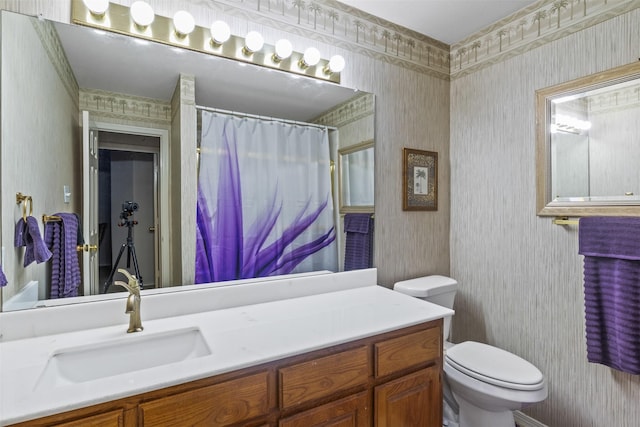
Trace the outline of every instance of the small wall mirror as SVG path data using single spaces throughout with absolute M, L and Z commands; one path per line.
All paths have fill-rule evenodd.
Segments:
M 536 149 L 537 177 L 537 210 L 539 216 L 640 215 L 640 104 L 640 63 L 634 63 L 537 91 L 537 145 Z
M 374 141 L 370 140 L 339 150 L 338 158 L 339 162 L 338 168 L 340 196 L 340 213 L 359 212 L 374 212 Z

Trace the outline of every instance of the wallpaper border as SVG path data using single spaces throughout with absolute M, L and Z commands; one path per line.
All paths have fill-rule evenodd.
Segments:
M 462 41 L 451 46 L 432 38 L 333 0 L 317 0 L 313 1 L 297 0 L 196 0 L 201 6 L 335 46 L 385 62 L 446 80 L 458 78 L 503 61 L 532 49 L 640 7 L 639 0 L 541 0 L 491 25 Z

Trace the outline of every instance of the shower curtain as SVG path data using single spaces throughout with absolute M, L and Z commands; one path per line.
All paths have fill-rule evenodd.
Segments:
M 201 114 L 201 135 L 198 185 L 196 243 L 196 283 L 204 283 L 321 270 L 337 271 L 338 258 L 331 192 L 330 153 L 327 129 L 245 117 L 241 118 L 203 110 Z

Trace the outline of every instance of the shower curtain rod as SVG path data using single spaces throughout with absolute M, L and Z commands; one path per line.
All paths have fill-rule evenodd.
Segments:
M 315 127 L 328 130 L 337 130 L 337 127 L 303 122 L 285 119 L 266 116 L 256 115 L 252 114 L 221 109 L 197 105 L 196 106 L 195 106 L 197 110 L 203 110 L 211 112 L 229 115 L 233 116 L 259 119 L 267 121 L 271 121 L 280 122 L 288 124 L 299 125 L 304 126 Z

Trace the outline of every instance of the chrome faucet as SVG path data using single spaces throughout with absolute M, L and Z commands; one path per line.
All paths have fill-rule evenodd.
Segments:
M 115 281 L 114 284 L 124 287 L 130 292 L 127 300 L 125 313 L 130 315 L 129 327 L 127 331 L 128 333 L 139 332 L 143 330 L 140 313 L 140 306 L 141 302 L 140 291 L 140 286 L 137 278 L 124 269 L 118 269 L 119 272 L 125 275 L 128 279 L 128 283 L 121 281 Z

